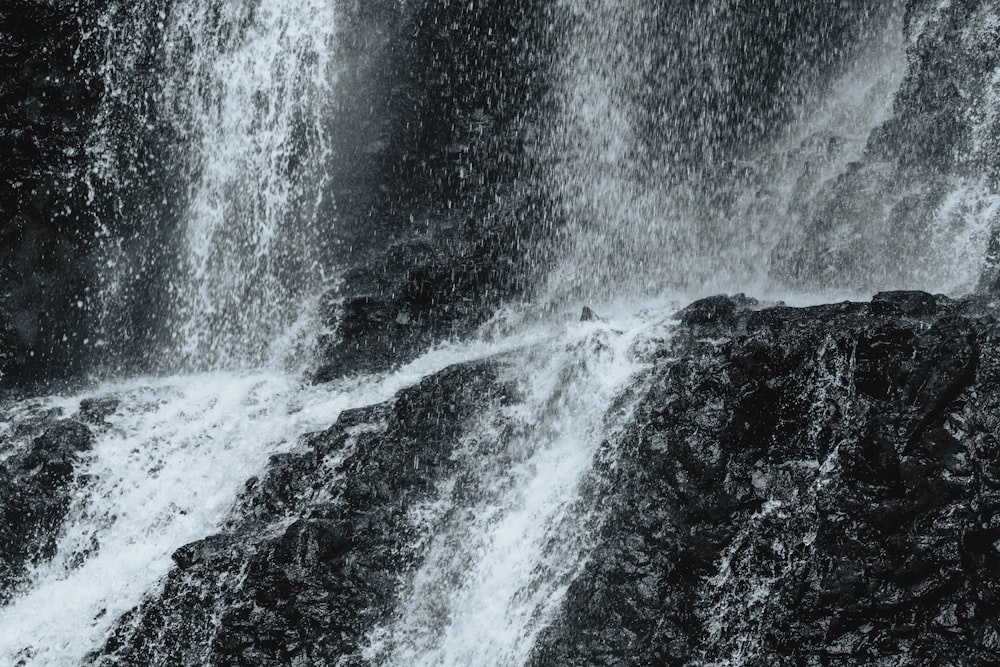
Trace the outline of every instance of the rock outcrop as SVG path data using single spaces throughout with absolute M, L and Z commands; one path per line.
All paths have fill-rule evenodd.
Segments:
M 27 568 L 51 558 L 73 497 L 76 467 L 81 455 L 92 447 L 93 435 L 87 426 L 72 419 L 60 419 L 58 413 L 47 411 L 26 415 L 21 415 L 10 433 L 3 438 L 3 450 L 8 456 L 0 461 L 0 603 L 7 602 L 15 592 Z M 26 446 L 18 447 L 16 441 L 26 442 Z
M 1000 342 L 997 305 L 984 296 L 956 300 L 919 292 L 880 293 L 869 303 L 844 303 L 804 308 L 765 305 L 745 297 L 712 297 L 683 308 L 667 335 L 643 341 L 640 355 L 652 365 L 620 400 L 637 401 L 623 430 L 610 437 L 583 492 L 602 494 L 583 503 L 604 508 L 586 565 L 571 583 L 559 610 L 537 639 L 532 665 L 804 664 L 929 665 L 993 664 L 1000 650 L 995 618 L 1000 600 L 1000 428 Z M 404 391 L 390 402 L 345 412 L 329 430 L 305 436 L 293 452 L 273 457 L 265 475 L 249 482 L 231 518 L 219 533 L 178 549 L 165 586 L 120 620 L 94 664 L 182 664 L 194 654 L 222 664 L 366 664 L 360 654 L 369 631 L 391 619 L 400 590 L 422 559 L 429 529 L 406 518 L 416 505 L 433 501 L 456 471 L 452 453 L 471 420 L 516 397 L 498 374 L 498 360 L 454 366 Z
M 752 300 L 715 298 L 693 304 L 680 313 L 681 324 L 663 350 L 649 393 L 641 400 L 620 461 L 610 471 L 614 504 L 585 573 L 571 585 L 560 616 L 538 641 L 532 665 L 800 664 L 937 665 L 993 664 L 999 657 L 1000 639 L 994 619 L 1000 599 L 1000 525 L 996 517 L 1000 495 L 997 382 L 1000 371 L 996 305 L 982 299 L 956 300 L 913 292 L 880 294 L 870 303 L 847 303 L 801 309 L 757 306 Z

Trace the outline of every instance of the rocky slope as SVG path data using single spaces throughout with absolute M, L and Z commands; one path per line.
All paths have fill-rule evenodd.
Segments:
M 985 665 L 997 662 L 1000 640 L 995 620 L 1000 591 L 1000 526 L 995 515 L 1000 498 L 997 375 L 1000 370 L 996 304 L 984 299 L 951 300 L 922 293 L 881 293 L 870 303 L 845 303 L 797 310 L 783 307 L 759 309 L 752 300 L 715 298 L 696 303 L 680 312 L 681 324 L 655 367 L 653 387 L 641 402 L 619 467 L 609 470 L 615 485 L 614 504 L 585 573 L 572 584 L 561 614 L 536 646 L 533 665 L 745 664 Z
M 95 665 L 231 664 L 236 665 L 331 665 L 360 651 L 366 631 L 390 613 L 400 579 L 419 559 L 424 534 L 409 522 L 408 510 L 438 495 L 437 483 L 455 471 L 452 455 L 467 422 L 490 405 L 509 401 L 511 389 L 498 379 L 494 362 L 453 366 L 398 394 L 391 402 L 344 412 L 328 430 L 304 436 L 295 452 L 273 457 L 264 476 L 248 481 L 231 520 L 220 533 L 180 548 L 172 557 L 176 565 L 159 591 L 119 621 L 106 646 L 91 658 Z
M 536 644 L 531 665 L 761 664 L 983 665 L 996 662 L 1000 647 L 995 618 L 1000 600 L 1000 461 L 997 437 L 1000 414 L 1000 334 L 997 305 L 986 297 L 955 300 L 914 291 L 878 294 L 871 302 L 796 308 L 763 304 L 744 297 L 713 297 L 684 308 L 666 334 L 647 338 L 632 351 L 647 367 L 618 401 L 636 401 L 628 422 L 598 453 L 585 493 L 600 493 L 585 503 L 603 507 L 586 562 Z M 440 500 L 458 507 L 475 487 L 463 482 L 454 452 L 471 422 L 518 398 L 501 371 L 509 356 L 444 369 L 383 404 L 345 412 L 328 430 L 304 436 L 295 451 L 272 458 L 265 475 L 249 481 L 222 531 L 179 549 L 163 586 L 118 622 L 106 646 L 90 658 L 94 664 L 193 664 L 207 655 L 220 665 L 359 664 L 368 631 L 387 620 L 408 578 L 419 564 L 435 524 L 412 522 L 413 508 Z M 3 551 L 5 578 L 32 558 L 42 557 L 58 527 L 75 451 L 87 448 L 88 428 L 77 422 L 44 423 L 44 414 L 24 425 L 42 433 L 26 452 L 3 461 L 3 482 L 32 494 L 31 479 L 61 475 L 33 505 L 48 508 L 39 518 L 9 524 L 11 543 L 30 535 L 17 552 Z M 78 418 L 100 428 L 102 405 L 88 405 Z M 505 457 L 502 430 L 483 455 Z

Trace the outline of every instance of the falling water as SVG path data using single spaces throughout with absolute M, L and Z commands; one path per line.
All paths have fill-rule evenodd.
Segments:
M 722 292 L 742 292 L 786 298 L 795 293 L 813 293 L 819 298 L 862 296 L 881 289 L 915 288 L 947 292 L 970 291 L 983 267 L 988 231 L 996 218 L 997 200 L 993 187 L 962 177 L 943 185 L 923 176 L 906 186 L 890 179 L 892 165 L 872 163 L 873 175 L 850 190 L 840 185 L 865 158 L 873 132 L 889 119 L 907 65 L 901 6 L 892 12 L 883 29 L 873 30 L 866 45 L 835 69 L 828 85 L 792 103 L 791 119 L 751 149 L 732 147 L 732 139 L 719 139 L 722 112 L 712 99 L 740 94 L 731 88 L 735 64 L 716 55 L 725 40 L 714 17 L 733 9 L 723 2 L 693 19 L 692 35 L 672 46 L 666 66 L 659 62 L 650 29 L 666 9 L 650 6 L 626 8 L 610 1 L 568 2 L 574 10 L 573 31 L 567 31 L 559 71 L 560 112 L 550 132 L 555 164 L 548 177 L 568 222 L 561 237 L 561 258 L 544 291 L 554 305 L 574 300 L 600 302 L 673 293 L 690 297 Z M 682 96 L 670 111 L 654 106 L 658 95 Z M 928 198 L 927 192 L 942 189 L 950 193 L 942 199 Z M 689 61 L 702 63 L 692 83 Z M 987 101 L 975 109 L 996 107 Z M 988 118 L 976 124 L 988 130 Z
M 144 377 L 104 385 L 92 391 L 65 397 L 56 396 L 9 407 L 0 420 L 0 432 L 8 429 L 21 413 L 54 410 L 65 416 L 74 416 L 84 398 L 117 397 L 119 406 L 96 431 L 96 442 L 77 469 L 72 506 L 53 558 L 31 570 L 23 593 L 0 611 L 0 663 L 52 667 L 77 665 L 103 642 L 115 622 L 145 596 L 157 593 L 157 581 L 171 569 L 171 554 L 179 547 L 217 531 L 232 509 L 233 502 L 246 480 L 260 473 L 271 455 L 291 449 L 301 434 L 329 427 L 342 410 L 385 401 L 402 389 L 454 363 L 502 354 L 539 340 L 538 333 L 497 342 L 445 347 L 431 352 L 394 373 L 325 385 L 304 385 L 298 378 L 270 371 L 215 372 L 158 378 Z M 11 442 L 7 454 L 25 443 Z
M 337 12 L 333 1 L 150 2 L 108 5 L 107 104 L 141 99 L 140 125 L 166 133 L 169 177 L 181 185 L 135 204 L 124 194 L 117 205 L 128 233 L 106 224 L 100 239 L 107 270 L 102 287 L 103 344 L 109 344 L 121 311 L 142 309 L 142 295 L 162 288 L 165 307 L 153 367 L 193 374 L 117 381 L 74 396 L 46 398 L 44 405 L 72 416 L 86 397 L 114 395 L 121 403 L 79 465 L 70 516 L 51 560 L 34 567 L 18 596 L 0 611 L 0 660 L 5 664 L 76 665 L 103 642 L 116 620 L 157 589 L 178 547 L 217 531 L 245 480 L 263 470 L 270 455 L 294 448 L 298 434 L 332 424 L 342 410 L 379 401 L 451 363 L 492 356 L 502 359 L 519 398 L 470 424 L 455 454 L 456 476 L 441 483 L 436 497 L 408 514 L 423 559 L 399 575 L 399 603 L 392 617 L 370 632 L 364 659 L 376 665 L 522 665 L 592 550 L 592 532 L 601 526 L 601 463 L 613 465 L 619 433 L 651 361 L 642 342 L 667 335 L 662 318 L 617 316 L 612 321 L 530 326 L 494 341 L 442 346 L 396 372 L 314 387 L 276 363 L 311 327 L 308 307 L 326 280 L 320 211 L 331 151 L 326 126 L 336 79 Z M 899 16 L 836 71 L 817 99 L 796 100 L 790 117 L 744 150 L 727 153 L 709 118 L 668 118 L 643 95 L 655 61 L 644 48 L 650 19 L 664 19 L 652 2 L 633 7 L 606 0 L 556 2 L 570 22 L 555 65 L 557 107 L 544 148 L 553 158 L 544 179 L 555 195 L 564 228 L 559 239 L 560 262 L 539 293 L 559 313 L 565 303 L 641 301 L 679 292 L 689 297 L 720 290 L 783 294 L 796 288 L 843 292 L 899 285 L 948 289 L 965 284 L 980 265 L 989 225 L 1000 212 L 1000 199 L 983 184 L 956 180 L 932 210 L 942 231 L 925 242 L 932 257 L 962 257 L 965 264 L 930 262 L 926 273 L 872 272 L 897 245 L 880 213 L 857 228 L 835 228 L 817 251 L 822 264 L 838 247 L 881 238 L 870 258 L 833 280 L 809 271 L 797 277 L 780 250 L 802 230 L 827 192 L 864 157 L 872 132 L 888 118 L 905 69 L 905 45 Z M 91 145 L 96 173 L 127 193 L 137 180 L 107 157 L 115 140 L 112 112 Z M 126 242 L 146 232 L 146 223 L 174 219 L 162 248 Z M 722 568 L 705 595 L 727 604 L 739 591 Z M 723 65 L 709 58 L 701 75 L 726 94 Z M 709 52 L 713 35 L 708 25 L 690 39 Z M 167 256 L 157 274 L 138 249 Z M 755 522 L 763 526 L 780 507 L 768 505 Z M 878 200 L 871 206 L 884 214 L 895 202 Z
M 648 28 L 666 10 L 650 6 L 638 11 L 610 2 L 573 2 L 581 17 L 574 32 L 567 35 L 560 84 L 562 108 L 552 140 L 562 158 L 549 177 L 561 198 L 569 224 L 564 234 L 562 261 L 550 278 L 548 291 L 557 302 L 573 297 L 599 302 L 627 295 L 682 293 L 693 296 L 729 291 L 762 294 L 782 290 L 770 273 L 770 253 L 781 238 L 800 223 L 803 213 L 799 205 L 862 153 L 871 130 L 887 118 L 906 65 L 899 13 L 834 82 L 828 95 L 795 102 L 795 119 L 774 139 L 744 156 L 729 155 L 716 137 L 724 120 L 699 106 L 715 96 L 740 94 L 731 87 L 733 64 L 718 57 L 716 10 L 695 17 L 689 42 L 674 45 L 667 64 L 657 63 Z M 648 108 L 657 94 L 693 96 L 672 113 Z M 687 60 L 700 60 L 709 73 L 696 71 L 699 83 L 683 76 Z M 655 92 L 656 77 L 671 79 L 665 90 Z
M 71 508 L 53 558 L 34 567 L 15 599 L 0 611 L 0 663 L 14 665 L 77 665 L 102 642 L 116 620 L 152 592 L 170 567 L 172 551 L 217 529 L 245 481 L 262 470 L 270 455 L 293 447 L 298 434 L 330 425 L 342 409 L 382 401 L 452 358 L 439 354 L 390 375 L 339 385 L 311 386 L 276 362 L 310 335 L 310 305 L 325 276 L 320 261 L 324 239 L 316 217 L 330 153 L 323 124 L 336 74 L 332 56 L 336 31 L 334 3 L 317 0 L 298 2 L 149 2 L 134 4 L 109 3 L 100 24 L 107 35 L 104 108 L 90 146 L 94 190 L 110 182 L 120 194 L 98 233 L 103 262 L 98 345 L 139 344 L 145 356 L 163 359 L 152 367 L 202 373 L 114 381 L 77 396 L 46 398 L 43 405 L 71 417 L 88 396 L 114 396 L 121 406 L 96 432 L 96 443 L 77 467 Z M 142 300 L 154 292 L 165 292 L 166 315 L 154 331 L 121 326 L 124 312 L 156 309 Z M 166 137 L 158 163 L 148 156 L 143 131 Z M 122 341 L 138 331 L 157 337 L 146 341 Z M 155 229 L 173 216 L 179 220 L 178 229 Z M 6 428 L 16 421 L 21 405 L 8 411 Z M 25 443 L 9 442 L 5 457 Z
M 145 210 L 178 207 L 179 230 L 166 247 L 143 248 L 138 254 L 176 254 L 160 279 L 166 292 L 163 367 L 193 369 L 251 367 L 267 362 L 273 351 L 270 344 L 298 319 L 303 301 L 318 291 L 324 276 L 322 258 L 327 236 L 317 218 L 330 151 L 324 124 L 329 111 L 336 70 L 332 56 L 336 34 L 335 4 L 321 0 L 287 3 L 276 0 L 230 3 L 178 2 L 158 8 L 154 1 L 129 14 L 115 4 L 109 9 L 107 23 L 117 25 L 107 58 L 116 64 L 107 66 L 109 104 L 130 89 L 146 98 L 148 123 L 156 123 L 157 132 L 175 138 L 168 151 L 176 154 L 178 190 L 124 215 L 145 215 Z M 143 303 L 122 305 L 123 297 L 148 280 L 146 257 L 121 257 L 120 241 L 106 242 L 109 272 L 102 294 L 111 321 L 122 308 L 153 307 Z M 116 62 L 136 49 L 155 48 L 156 59 L 146 70 Z M 154 35 L 135 46 L 136 33 L 148 32 L 149 16 L 159 14 Z M 137 186 L 126 174 L 113 174 L 122 190 Z M 95 152 L 109 151 L 99 132 Z M 140 219 L 133 223 L 144 227 L 153 221 Z
M 590 479 L 590 494 L 583 493 L 588 476 L 595 477 L 595 457 L 615 459 L 616 429 L 627 421 L 630 401 L 623 401 L 624 409 L 611 409 L 625 391 L 636 391 L 643 366 L 637 341 L 650 335 L 654 323 L 633 321 L 625 332 L 597 322 L 573 325 L 545 343 L 517 351 L 511 371 L 523 397 L 497 414 L 483 414 L 477 426 L 469 428 L 457 455 L 460 471 L 443 485 L 441 498 L 411 511 L 411 520 L 427 541 L 427 555 L 409 583 L 393 624 L 374 630 L 366 659 L 378 665 L 524 665 L 537 635 L 558 607 L 572 578 L 587 561 L 594 531 L 600 523 L 598 481 Z

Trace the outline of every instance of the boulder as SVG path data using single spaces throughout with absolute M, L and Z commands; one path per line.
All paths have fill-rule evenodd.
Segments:
M 30 440 L 27 446 L 0 461 L 0 602 L 8 600 L 14 593 L 28 567 L 40 563 L 52 556 L 72 499 L 76 482 L 74 474 L 80 455 L 92 448 L 93 436 L 88 427 L 78 421 L 41 416 L 37 421 L 22 422 L 23 435 L 42 429 L 41 433 Z

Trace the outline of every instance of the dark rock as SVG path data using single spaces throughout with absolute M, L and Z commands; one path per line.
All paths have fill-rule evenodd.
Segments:
M 0 602 L 10 599 L 28 566 L 42 562 L 53 555 L 56 541 L 72 499 L 74 470 L 81 454 L 92 447 L 93 437 L 87 426 L 72 420 L 50 420 L 42 433 L 33 439 L 26 450 L 18 452 L 0 462 Z
M 391 612 L 402 573 L 419 563 L 417 530 L 407 518 L 407 509 L 438 494 L 435 484 L 455 466 L 450 456 L 470 419 L 491 405 L 507 403 L 510 393 L 491 362 L 457 365 L 422 380 L 387 403 L 344 412 L 330 429 L 303 437 L 297 450 L 273 457 L 265 476 L 247 485 L 236 512 L 221 533 L 179 548 L 172 556 L 176 566 L 168 575 L 162 593 L 152 596 L 119 621 L 104 648 L 90 659 L 104 665 L 151 664 L 154 660 L 187 665 L 193 660 L 222 664 L 284 665 L 293 664 L 340 664 L 358 657 L 366 631 Z
M 11 0 L 0 8 L 0 125 L 0 198 L 0 388 L 33 385 L 72 376 L 85 365 L 88 293 L 93 275 L 89 244 L 99 225 L 89 204 L 93 193 L 83 175 L 91 171 L 86 145 L 103 89 L 97 65 L 104 54 L 98 19 L 104 0 L 86 0 L 69 4 L 57 4 L 27 0 Z
M 995 577 L 1000 561 L 995 520 L 983 504 L 1000 492 L 1000 481 L 976 474 L 997 460 L 1000 362 L 995 316 L 966 301 L 912 292 L 879 295 L 871 304 L 841 304 L 803 309 L 743 309 L 740 300 L 716 297 L 687 308 L 636 414 L 625 455 L 606 472 L 615 491 L 597 549 L 568 592 L 559 617 L 538 638 L 531 665 L 639 664 L 838 664 L 896 665 L 902 655 L 909 664 L 991 664 L 997 653 L 969 604 L 996 609 L 1000 594 Z M 720 345 L 701 343 L 702 337 L 731 341 Z
M 737 322 L 737 316 L 742 312 L 755 307 L 758 303 L 755 299 L 749 298 L 742 294 L 733 297 L 723 296 L 708 297 L 694 302 L 680 311 L 677 316 L 685 325 L 718 325 L 731 326 Z
M 503 263 L 504 242 L 491 235 L 477 241 L 458 245 L 446 252 L 423 241 L 393 245 L 383 258 L 367 269 L 351 271 L 350 279 L 328 298 L 327 324 L 335 332 L 322 341 L 321 364 L 313 374 L 315 381 L 328 381 L 347 374 L 382 371 L 407 362 L 432 344 L 448 338 L 467 335 L 495 311 L 509 290 L 498 288 L 497 263 Z M 374 293 L 356 294 L 362 289 L 374 289 Z
M 80 417 L 88 423 L 96 425 L 101 425 L 105 423 L 106 418 L 115 412 L 118 408 L 121 400 L 113 396 L 107 396 L 99 398 L 87 398 L 82 400 L 80 404 Z

